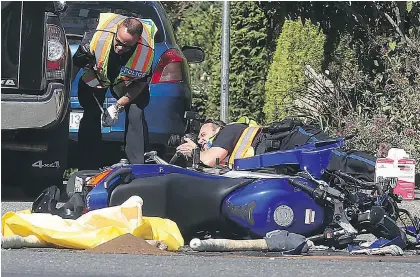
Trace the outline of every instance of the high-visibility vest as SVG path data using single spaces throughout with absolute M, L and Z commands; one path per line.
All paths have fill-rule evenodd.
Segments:
M 262 127 L 256 126 L 250 126 L 245 129 L 242 133 L 234 148 L 233 152 L 223 160 L 220 164 L 222 165 L 226 165 L 230 168 L 232 168 L 234 164 L 234 160 L 244 158 L 251 157 L 255 155 L 255 150 L 252 146 L 253 141 L 258 134 Z
M 154 38 L 157 31 L 157 27 L 151 19 L 137 19 L 143 24 L 143 31 L 135 51 L 125 66 L 122 67 L 119 74 L 112 84 L 108 78 L 107 71 L 109 54 L 113 49 L 113 40 L 119 24 L 128 17 L 122 15 L 111 13 L 100 13 L 99 22 L 94 35 L 90 43 L 90 51 L 95 54 L 96 61 L 96 65 L 94 69 L 86 69 L 81 78 L 89 87 L 103 88 L 112 87 L 114 92 L 121 97 L 125 94 L 123 89 L 134 81 L 142 78 L 150 72 L 154 56 Z
M 237 123 L 243 123 L 248 125 L 249 126 L 255 127 L 259 126 L 255 120 L 251 119 L 250 118 L 246 116 L 243 116 L 239 118 L 236 122 Z

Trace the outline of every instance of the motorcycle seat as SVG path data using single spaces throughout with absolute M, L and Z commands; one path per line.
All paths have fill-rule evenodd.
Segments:
M 142 212 L 144 216 L 167 218 L 173 220 L 178 226 L 182 234 L 204 230 L 210 230 L 222 220 L 221 211 L 223 200 L 233 191 L 253 181 L 253 179 L 239 178 L 204 178 L 201 176 L 194 176 L 176 173 L 172 173 L 164 175 L 136 179 L 127 184 L 121 185 L 115 188 L 111 193 L 109 202 L 109 206 L 120 205 L 132 195 L 138 195 L 144 200 Z

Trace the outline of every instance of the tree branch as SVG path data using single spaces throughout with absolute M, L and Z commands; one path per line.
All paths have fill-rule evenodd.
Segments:
M 369 23 L 367 22 L 366 21 L 361 14 L 357 12 L 354 8 L 348 5 L 344 2 L 334 2 L 334 6 L 335 4 L 337 8 L 344 8 L 345 11 L 350 14 L 353 15 L 355 21 L 366 31 L 368 39 L 375 45 L 377 45 L 376 41 L 375 41 L 374 37 L 371 32 L 370 29 Z
M 390 16 L 388 13 L 384 12 L 383 13 L 387 19 L 396 30 L 401 37 L 404 41 L 408 45 L 411 47 L 415 48 L 415 46 L 411 40 L 405 35 L 403 34 L 401 30 L 396 23 Z

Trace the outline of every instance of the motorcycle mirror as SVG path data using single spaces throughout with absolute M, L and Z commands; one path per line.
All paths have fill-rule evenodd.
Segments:
M 384 209 L 383 208 L 378 206 L 375 206 L 371 208 L 370 213 L 370 219 L 369 217 L 370 224 L 372 224 L 374 226 L 381 222 L 383 219 L 386 213 Z

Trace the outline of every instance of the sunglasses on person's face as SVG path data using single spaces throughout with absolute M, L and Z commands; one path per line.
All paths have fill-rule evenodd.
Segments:
M 131 46 L 126 44 L 125 44 L 119 40 L 116 34 L 114 36 L 115 42 L 115 46 L 120 46 L 124 48 L 125 49 L 130 49 L 136 47 L 138 43 L 136 42 L 137 43 Z

